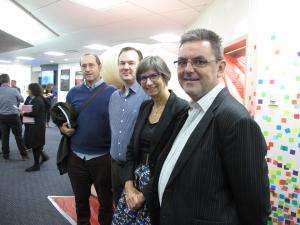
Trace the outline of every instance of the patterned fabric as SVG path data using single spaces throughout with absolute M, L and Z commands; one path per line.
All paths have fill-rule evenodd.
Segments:
M 126 203 L 125 196 L 125 191 L 123 191 L 121 197 L 115 210 L 113 218 L 112 225 L 150 225 L 150 221 L 149 212 L 146 205 L 145 203 L 141 208 L 137 210 L 133 210 L 129 209 Z M 139 191 L 142 191 L 145 186 L 149 183 L 150 177 L 150 170 L 148 166 L 141 164 L 135 169 L 134 176 L 135 176 L 134 185 Z

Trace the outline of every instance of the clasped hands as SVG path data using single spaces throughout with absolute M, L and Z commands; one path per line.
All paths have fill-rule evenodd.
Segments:
M 126 202 L 129 208 L 130 209 L 134 210 L 138 210 L 144 204 L 145 200 L 145 198 L 142 192 L 138 191 L 134 186 L 132 181 L 127 181 L 125 185 L 125 191 L 126 195 L 125 196 Z

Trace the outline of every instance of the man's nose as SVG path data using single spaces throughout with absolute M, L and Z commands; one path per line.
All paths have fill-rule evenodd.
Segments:
M 185 69 L 186 72 L 193 72 L 194 70 L 194 69 L 193 65 L 191 61 L 188 61 L 186 66 Z

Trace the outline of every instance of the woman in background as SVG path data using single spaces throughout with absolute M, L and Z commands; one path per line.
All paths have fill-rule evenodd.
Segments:
M 24 123 L 25 126 L 24 139 L 26 147 L 32 149 L 34 160 L 34 165 L 30 167 L 25 170 L 27 172 L 37 171 L 40 170 L 40 157 L 42 157 L 42 162 L 46 162 L 49 158 L 43 151 L 43 147 L 45 144 L 45 119 L 46 105 L 45 100 L 43 96 L 43 91 L 41 86 L 37 83 L 31 83 L 28 87 L 28 93 L 31 99 L 23 105 L 31 105 L 32 109 L 31 112 L 23 112 L 23 116 L 35 118 L 33 123 Z
M 150 220 L 148 200 L 151 195 L 151 187 L 149 183 L 152 177 L 153 170 L 157 159 L 171 135 L 181 117 L 185 114 L 189 107 L 186 101 L 177 97 L 171 90 L 168 90 L 167 84 L 171 77 L 171 73 L 165 62 L 159 56 L 148 56 L 141 61 L 136 71 L 138 81 L 141 85 L 145 93 L 149 95 L 152 99 L 142 103 L 132 136 L 128 148 L 124 170 L 124 174 L 125 188 L 119 201 L 115 211 L 112 224 L 118 225 L 133 224 L 141 224 L 145 225 L 152 224 L 156 224 L 155 217 Z

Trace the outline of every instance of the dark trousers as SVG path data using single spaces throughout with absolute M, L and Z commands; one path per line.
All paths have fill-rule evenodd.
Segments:
M 34 165 L 39 166 L 40 164 L 40 157 L 42 153 L 43 149 L 43 146 L 40 146 L 32 148 L 32 150 L 34 161 Z
M 8 157 L 10 151 L 9 147 L 9 143 L 10 129 L 11 129 L 13 134 L 14 134 L 18 149 L 21 155 L 23 156 L 27 155 L 25 146 L 24 141 L 22 137 L 22 124 L 19 115 L 15 114 L 16 115 L 0 115 L 0 124 L 2 135 L 2 139 L 1 137 L 2 143 L 2 147 L 3 157 Z
M 125 163 L 119 162 L 113 159 L 111 159 L 111 175 L 112 185 L 113 197 L 115 205 L 116 207 L 120 198 L 125 185 L 124 180 L 123 182 L 122 176 L 123 170 Z
M 110 225 L 112 220 L 113 212 L 112 200 L 111 181 L 111 167 L 110 154 L 106 155 L 89 160 L 82 159 L 77 156 L 73 152 L 69 155 L 68 162 L 68 173 L 71 183 L 73 191 L 75 196 L 77 219 L 77 225 L 90 225 L 90 211 L 89 200 L 91 189 L 93 183 L 98 196 L 99 203 L 100 203 L 98 220 L 101 225 Z

